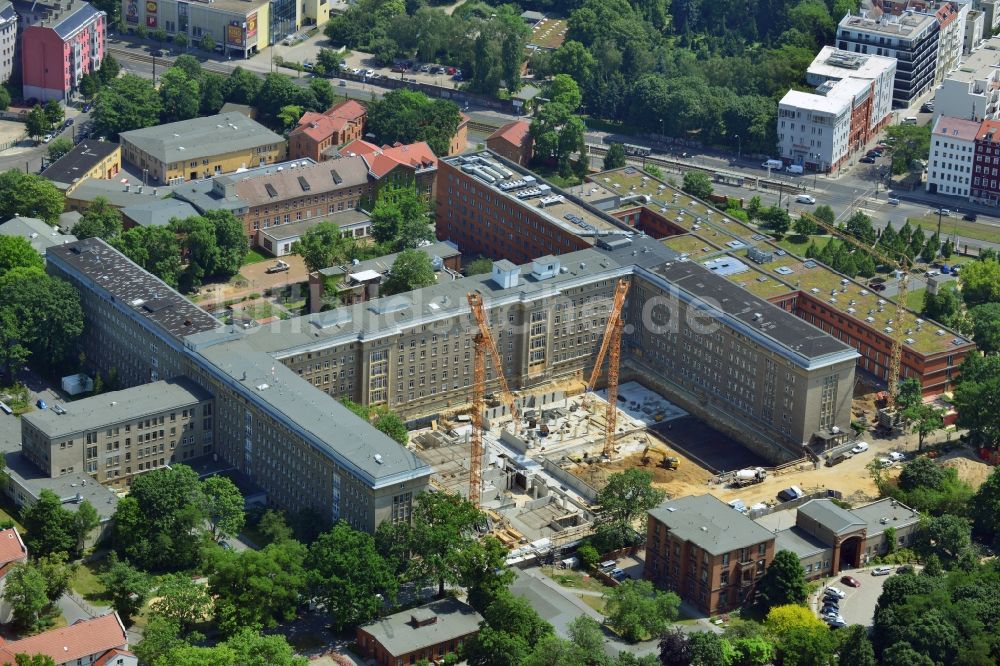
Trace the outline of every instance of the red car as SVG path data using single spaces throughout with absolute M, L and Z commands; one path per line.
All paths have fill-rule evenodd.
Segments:
M 841 583 L 852 587 L 859 588 L 861 585 L 860 581 L 853 577 L 848 575 L 841 578 Z
M 447 74 L 452 75 L 454 75 L 456 72 L 456 68 L 454 67 L 448 67 L 447 70 Z

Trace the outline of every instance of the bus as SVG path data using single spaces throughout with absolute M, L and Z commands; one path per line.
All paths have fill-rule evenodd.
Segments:
M 643 157 L 649 156 L 651 153 L 651 148 L 649 147 L 639 145 L 624 143 L 623 146 L 625 153 L 628 155 Z

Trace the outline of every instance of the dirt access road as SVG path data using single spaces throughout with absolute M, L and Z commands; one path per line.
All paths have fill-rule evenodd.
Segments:
M 240 274 L 227 283 L 213 283 L 204 285 L 199 291 L 196 303 L 205 310 L 212 311 L 224 303 L 245 298 L 252 294 L 262 294 L 265 290 L 279 288 L 308 281 L 308 271 L 301 256 L 297 255 L 288 255 L 280 258 L 290 266 L 289 271 L 267 274 L 267 268 L 276 264 L 278 260 L 274 258 L 242 266 Z

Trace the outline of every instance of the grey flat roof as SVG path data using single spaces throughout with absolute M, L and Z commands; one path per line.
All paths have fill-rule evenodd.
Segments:
M 80 178 L 91 170 L 98 164 L 119 149 L 118 145 L 113 143 L 90 139 L 86 139 L 77 144 L 74 148 L 43 171 L 41 175 L 51 181 L 69 184 Z
M 133 310 L 139 317 L 147 318 L 168 334 L 180 338 L 193 333 L 211 330 L 221 326 L 220 322 L 159 279 L 144 270 L 102 240 L 91 238 L 50 248 L 47 253 L 48 261 L 66 265 L 92 283 L 97 291 L 102 291 L 110 295 L 120 308 Z
M 400 253 L 391 253 L 383 256 L 361 261 L 356 264 L 336 266 L 320 269 L 319 273 L 330 276 L 352 273 L 357 273 L 367 270 L 373 270 L 383 274 L 387 273 Z M 429 245 L 416 248 L 432 258 L 436 256 L 445 259 L 460 255 L 461 253 L 451 241 L 440 241 Z
M 770 342 L 791 359 L 804 367 L 811 368 L 824 361 L 831 362 L 858 358 L 856 350 L 802 319 L 752 294 L 738 285 L 692 261 L 677 261 L 659 265 L 652 271 L 687 293 L 690 298 L 703 303 L 717 312 L 721 311 L 738 330 L 757 340 Z
M 21 237 L 27 240 L 34 250 L 44 255 L 48 248 L 76 241 L 76 236 L 63 234 L 56 228 L 37 218 L 16 217 L 8 220 L 0 225 L 0 235 Z
M 76 512 L 80 504 L 74 500 L 79 495 L 81 501 L 86 499 L 94 506 L 102 522 L 111 519 L 117 506 L 118 497 L 111 489 L 102 485 L 83 471 L 51 478 L 44 474 L 32 463 L 24 457 L 21 450 L 7 451 L 4 456 L 7 470 L 15 484 L 22 486 L 31 494 L 33 500 L 37 500 L 42 490 L 49 489 L 63 500 L 63 508 Z
M 261 234 L 274 241 L 278 241 L 300 237 L 311 229 L 324 222 L 333 222 L 342 227 L 347 227 L 366 222 L 370 219 L 369 215 L 363 211 L 351 209 L 323 216 L 276 226 L 266 229 L 261 229 Z
M 388 616 L 380 620 L 363 625 L 361 629 L 371 635 L 393 656 L 400 656 L 477 632 L 483 619 L 472 607 L 455 599 L 448 598 Z M 422 626 L 415 626 L 410 622 L 413 617 L 423 618 L 436 617 L 438 621 Z
M 85 431 L 96 430 L 116 424 L 173 409 L 181 409 L 211 399 L 211 395 L 193 382 L 185 378 L 177 378 L 167 381 L 158 381 L 123 390 L 106 393 L 62 404 L 67 413 L 60 415 L 50 409 L 28 412 L 22 416 L 22 422 L 29 423 L 50 438 L 68 437 Z
M 175 198 L 161 199 L 157 198 L 152 200 L 130 205 L 121 209 L 121 213 L 138 225 L 143 227 L 158 226 L 166 226 L 173 218 L 184 219 L 192 216 L 196 216 L 200 213 L 188 202 Z
M 775 551 L 787 550 L 792 552 L 801 559 L 809 557 L 826 550 L 831 550 L 831 547 L 824 544 L 818 539 L 800 528 L 793 527 L 775 532 Z
M 919 522 L 920 514 L 911 508 L 891 498 L 885 498 L 869 504 L 851 509 L 851 513 L 867 525 L 866 533 L 868 537 L 881 533 L 888 527 L 898 528 L 908 526 Z
M 650 515 L 667 526 L 672 534 L 715 555 L 722 554 L 771 540 L 774 534 L 716 497 L 707 494 L 698 496 L 687 496 L 667 501 L 649 511 Z
M 120 133 L 120 139 L 128 142 L 165 163 L 197 159 L 274 144 L 283 144 L 285 139 L 241 113 L 228 111 L 228 113 L 197 118 Z
M 164 198 L 172 191 L 173 187 L 159 185 L 155 187 L 146 186 L 141 193 L 139 189 L 139 183 L 131 183 L 127 192 L 125 188 L 127 186 L 119 180 L 88 178 L 82 181 L 67 194 L 67 198 L 88 202 L 92 202 L 98 197 L 105 197 L 114 207 L 121 208 L 135 204 Z
M 851 511 L 838 506 L 828 499 L 815 499 L 807 502 L 798 507 L 798 513 L 813 520 L 837 534 L 855 530 L 864 525 L 863 521 Z

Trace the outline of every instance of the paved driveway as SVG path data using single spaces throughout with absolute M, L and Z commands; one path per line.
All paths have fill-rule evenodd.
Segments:
M 839 575 L 826 580 L 823 586 L 811 601 L 813 610 L 818 613 L 822 605 L 822 592 L 828 586 L 832 585 L 844 591 L 847 595 L 840 603 L 840 613 L 848 624 L 859 624 L 869 628 L 872 624 L 873 614 L 884 583 L 891 576 L 871 576 L 871 570 L 875 567 L 868 567 L 861 569 L 846 571 Z M 859 580 L 861 584 L 861 588 L 853 588 L 841 583 L 840 579 L 842 575 L 850 575 Z

